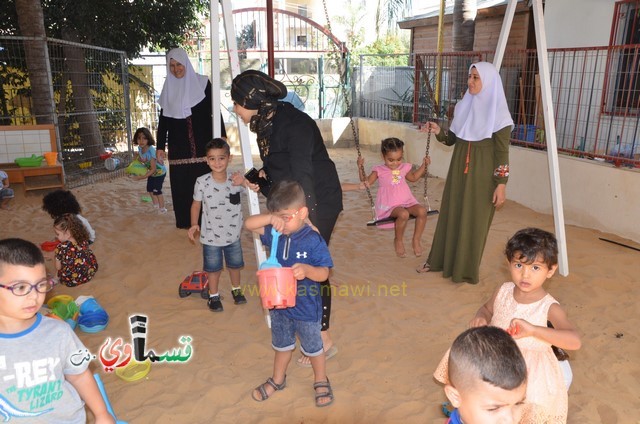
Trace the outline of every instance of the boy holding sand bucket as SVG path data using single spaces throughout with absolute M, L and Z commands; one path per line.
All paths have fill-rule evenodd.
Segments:
M 314 373 L 315 404 L 319 407 L 327 406 L 333 402 L 334 396 L 329 380 L 326 374 L 324 349 L 320 332 L 322 315 L 321 282 L 326 281 L 333 263 L 328 248 L 321 235 L 315 231 L 307 223 L 309 211 L 306 205 L 305 194 L 300 184 L 294 181 L 283 180 L 278 182 L 271 188 L 266 205 L 269 213 L 254 215 L 248 218 L 245 223 L 246 228 L 260 235 L 264 245 L 276 250 L 277 261 L 284 267 L 290 267 L 297 282 L 297 289 L 294 307 L 270 310 L 272 343 L 275 353 L 273 375 L 252 391 L 252 398 L 260 402 L 266 400 L 277 391 L 282 390 L 286 387 L 286 371 L 295 348 L 296 336 L 300 339 L 301 350 L 310 360 Z M 271 246 L 272 238 L 271 232 L 272 228 L 283 235 L 275 246 Z M 261 292 L 261 296 L 269 294 Z

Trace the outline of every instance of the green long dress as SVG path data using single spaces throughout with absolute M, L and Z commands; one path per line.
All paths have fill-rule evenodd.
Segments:
M 427 262 L 431 271 L 442 271 L 445 278 L 451 277 L 453 282 L 479 283 L 479 266 L 495 210 L 492 200 L 494 191 L 498 184 L 506 184 L 508 179 L 509 145 L 511 127 L 508 126 L 494 133 L 492 137 L 476 142 L 470 142 L 460 139 L 450 131 L 446 136 L 442 130 L 437 139 L 447 145 L 455 145 L 444 189 L 441 209 Z M 468 172 L 465 172 L 468 157 Z

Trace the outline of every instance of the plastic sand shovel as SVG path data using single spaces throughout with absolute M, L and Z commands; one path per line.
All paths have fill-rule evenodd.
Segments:
M 279 237 L 281 234 L 272 227 L 271 232 L 272 238 L 272 242 L 270 251 L 270 255 L 267 260 L 260 264 L 259 269 L 260 270 L 271 268 L 281 268 L 282 266 L 278 261 L 276 257 Z

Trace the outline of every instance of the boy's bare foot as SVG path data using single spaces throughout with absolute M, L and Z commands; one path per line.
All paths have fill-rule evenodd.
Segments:
M 417 240 L 414 239 L 412 243 L 414 252 L 416 257 L 421 257 L 423 253 L 423 251 L 420 240 L 419 239 Z
M 394 239 L 394 244 L 396 255 L 401 258 L 405 258 L 406 257 L 406 253 L 403 241 L 402 240 Z
M 301 357 L 296 360 L 297 365 L 308 368 L 312 366 L 309 357 L 305 355 L 301 355 Z M 325 355 L 325 359 L 327 360 L 331 358 L 337 354 L 338 350 L 336 346 L 334 345 L 329 346 L 329 347 L 324 349 Z

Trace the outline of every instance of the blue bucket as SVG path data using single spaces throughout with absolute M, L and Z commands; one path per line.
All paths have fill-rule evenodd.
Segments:
M 535 125 L 516 125 L 513 138 L 516 140 L 527 142 L 535 142 L 536 130 L 537 129 Z

